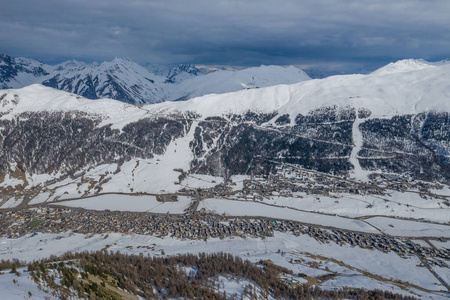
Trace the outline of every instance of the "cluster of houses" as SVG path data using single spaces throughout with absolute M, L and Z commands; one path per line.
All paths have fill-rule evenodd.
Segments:
M 326 196 L 342 193 L 358 194 L 363 195 L 383 195 L 386 191 L 376 186 L 366 185 L 326 174 L 284 165 L 277 169 L 277 174 L 270 175 L 265 178 L 253 178 L 248 180 L 244 180 L 244 187 L 237 195 L 238 198 L 242 198 L 248 200 L 258 200 L 262 197 L 278 196 L 293 197 L 297 193 Z
M 255 201 L 274 196 L 289 197 L 301 197 L 301 195 L 334 196 L 341 194 L 374 195 L 384 195 L 388 194 L 392 191 L 417 191 L 423 198 L 440 196 L 433 194 L 433 191 L 442 189 L 442 185 L 438 183 L 427 182 L 416 180 L 409 174 L 398 175 L 388 174 L 371 174 L 367 183 L 359 182 L 340 176 L 335 176 L 310 170 L 304 169 L 298 166 L 286 164 L 277 165 L 276 173 L 265 176 L 256 176 L 243 180 L 242 187 L 238 189 L 234 188 L 235 183 L 229 180 L 218 184 L 212 188 L 194 189 L 185 188 L 179 192 L 184 194 L 199 198 L 212 198 L 221 197 Z M 446 204 L 450 205 L 449 199 L 444 199 Z
M 440 190 L 444 187 L 440 183 L 434 182 L 427 182 L 415 179 L 411 174 L 407 173 L 401 175 L 391 174 L 379 174 L 375 173 L 371 174 L 369 183 L 383 188 L 400 191 L 415 190 L 425 194 L 431 194 L 431 190 Z
M 438 249 L 431 247 L 424 247 L 407 240 L 401 240 L 383 235 L 377 235 L 341 230 L 323 229 L 312 226 L 306 226 L 297 222 L 264 218 L 253 219 L 243 218 L 232 218 L 204 212 L 180 215 L 158 214 L 127 212 L 91 211 L 79 209 L 57 208 L 41 207 L 43 208 L 0 212 L 0 235 L 12 238 L 35 232 L 58 233 L 69 231 L 87 234 L 115 232 L 174 237 L 182 239 L 196 239 L 223 238 L 232 236 L 251 237 L 266 237 L 273 236 L 274 231 L 290 233 L 296 235 L 308 235 L 323 243 L 335 243 L 341 245 L 349 245 L 369 249 L 375 249 L 385 252 L 393 251 L 402 257 L 413 255 L 418 255 L 433 264 L 447 266 L 445 262 L 450 260 L 450 249 Z

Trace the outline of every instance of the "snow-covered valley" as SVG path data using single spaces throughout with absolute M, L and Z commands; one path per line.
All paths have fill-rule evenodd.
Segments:
M 207 95 L 180 102 L 167 102 L 149 105 L 133 105 L 109 99 L 90 100 L 83 97 L 37 84 L 18 89 L 0 90 L 0 217 L 0 259 L 32 260 L 70 252 L 107 250 L 156 256 L 204 252 L 228 252 L 254 262 L 267 259 L 298 274 L 288 279 L 301 283 L 313 280 L 323 289 L 334 289 L 345 286 L 387 290 L 406 295 L 437 299 L 448 297 L 450 250 L 450 163 L 450 87 L 448 82 L 450 65 L 421 62 L 401 61 L 367 75 L 345 75 L 262 88 L 264 81 L 244 90 L 231 93 Z M 244 286 L 222 277 L 229 290 L 241 291 Z M 0 286 L 17 275 L 0 274 Z M 218 72 L 183 79 L 180 84 Z M 17 284 L 29 287 L 25 275 Z

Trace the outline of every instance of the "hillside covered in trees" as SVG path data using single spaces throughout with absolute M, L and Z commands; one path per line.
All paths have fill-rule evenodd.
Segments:
M 414 299 L 386 291 L 357 289 L 323 290 L 310 284 L 299 284 L 294 277 L 304 277 L 304 274 L 292 274 L 292 271 L 274 264 L 269 260 L 262 260 L 255 264 L 237 257 L 224 253 L 206 254 L 202 253 L 198 255 L 190 254 L 172 256 L 150 257 L 104 252 L 67 254 L 62 257 L 53 257 L 49 259 L 28 264 L 27 269 L 36 284 L 56 297 L 63 299 L 75 298 L 88 299 L 133 299 L 138 295 L 146 299 L 301 299 Z M 20 276 L 18 267 L 26 265 L 18 261 L 2 261 L 0 263 L 0 270 L 10 269 L 10 272 Z M 225 292 L 224 285 L 230 282 L 239 283 L 243 288 L 232 294 Z

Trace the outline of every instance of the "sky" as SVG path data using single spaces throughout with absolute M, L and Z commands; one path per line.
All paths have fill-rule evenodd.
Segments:
M 148 63 L 159 64 L 191 63 L 205 65 L 253 66 L 268 65 L 295 65 L 305 68 L 334 68 L 345 72 L 371 70 L 393 61 L 406 58 L 422 58 L 432 61 L 450 58 L 450 1 L 446 0 L 278 0 L 229 0 L 154 0 L 0 0 L 0 52 L 15 57 L 28 57 L 52 64 L 72 59 L 88 62 L 111 60 L 115 57 L 125 57 L 142 64 Z

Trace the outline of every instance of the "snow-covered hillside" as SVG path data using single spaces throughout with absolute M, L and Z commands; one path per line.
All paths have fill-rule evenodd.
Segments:
M 292 84 L 311 79 L 306 73 L 299 69 L 292 66 L 285 68 L 277 66 L 263 66 L 239 70 L 220 70 L 201 76 L 197 76 L 181 82 L 177 87 L 173 89 L 170 98 L 176 100 L 184 100 L 209 94 L 220 94 L 237 91 L 245 89 L 252 89 L 265 87 L 282 84 Z
M 138 106 L 109 99 L 90 100 L 77 95 L 36 84 L 20 89 L 0 91 L 0 142 L 4 153 L 0 157 L 0 189 L 9 195 L 14 191 L 49 185 L 49 190 L 41 192 L 33 203 L 93 195 L 102 192 L 139 193 L 174 193 L 185 188 L 210 187 L 234 176 L 264 175 L 271 174 L 285 164 L 363 182 L 376 183 L 380 174 L 393 174 L 407 178 L 447 184 L 450 180 L 450 84 L 450 64 L 443 64 L 435 67 L 414 69 L 408 72 L 394 72 L 338 76 L 317 80 L 310 80 L 290 85 L 281 85 L 222 94 L 207 95 L 189 100 Z M 19 206 L 22 198 L 8 196 L 1 204 L 5 207 Z M 417 217 L 419 207 L 413 212 L 407 207 L 401 214 Z M 438 221 L 446 220 L 438 213 L 429 215 L 431 219 Z M 344 193 L 359 193 L 359 189 L 345 188 Z M 89 177 L 92 182 L 87 184 L 81 176 Z M 73 62 L 73 68 L 84 68 Z M 62 183 L 55 186 L 53 180 Z
M 310 80 L 290 85 L 280 85 L 266 88 L 254 89 L 219 95 L 208 95 L 181 103 L 164 103 L 160 105 L 146 107 L 151 110 L 159 110 L 163 108 L 170 111 L 195 111 L 206 117 L 231 113 L 242 113 L 248 111 L 258 111 L 267 113 L 276 111 L 280 114 L 288 114 L 293 117 L 300 113 L 305 114 L 313 110 L 327 106 L 352 107 L 369 109 L 374 115 L 387 117 L 399 114 L 412 114 L 429 110 L 450 111 L 450 85 L 448 79 L 450 75 L 450 64 L 432 68 L 422 68 L 414 71 L 402 73 L 395 72 L 389 73 L 376 73 L 365 75 L 348 75 L 334 76 L 319 80 Z
M 428 111 L 443 111 L 450 112 L 450 85 L 447 80 L 450 76 L 450 65 L 443 65 L 438 67 L 422 68 L 409 72 L 375 73 L 367 75 L 347 75 L 335 76 L 319 80 L 311 80 L 289 85 L 280 85 L 257 89 L 250 89 L 236 92 L 203 96 L 183 102 L 169 102 L 138 107 L 108 99 L 102 99 L 94 101 L 75 95 L 36 84 L 21 89 L 1 91 L 9 95 L 6 99 L 11 98 L 14 93 L 21 99 L 17 104 L 10 102 L 2 104 L 5 109 L 11 108 L 13 114 L 29 111 L 64 111 L 77 110 L 104 115 L 113 123 L 126 119 L 134 120 L 152 114 L 183 112 L 191 111 L 200 114 L 203 118 L 228 114 L 240 114 L 250 111 L 269 113 L 276 111 L 280 114 L 288 114 L 293 117 L 300 113 L 304 114 L 322 107 L 330 106 L 362 108 L 370 110 L 373 116 L 388 117 L 400 114 L 412 114 Z M 227 76 L 239 76 L 230 72 Z M 252 69 L 248 69 L 247 74 L 251 74 Z M 214 75 L 219 72 L 209 74 Z

